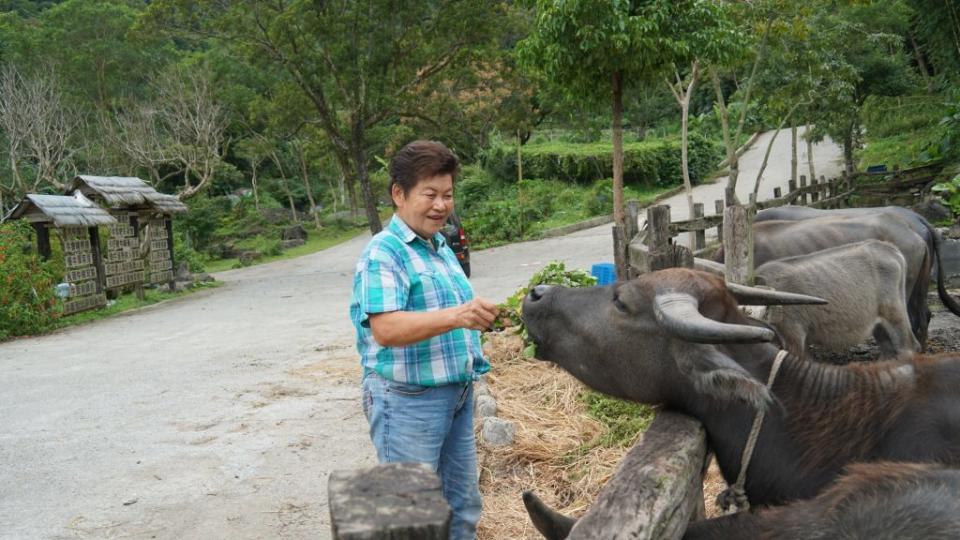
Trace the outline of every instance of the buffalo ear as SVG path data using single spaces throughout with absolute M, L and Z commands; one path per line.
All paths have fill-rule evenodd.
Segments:
M 566 539 L 577 520 L 563 515 L 550 508 L 537 497 L 532 491 L 524 491 L 522 495 L 524 505 L 531 520 L 534 526 L 546 540 L 562 540 Z
M 773 397 L 766 385 L 751 375 L 733 359 L 719 351 L 713 346 L 688 343 L 674 345 L 674 357 L 680 372 L 692 382 L 698 393 L 709 395 L 723 402 L 739 401 L 745 403 L 756 410 L 766 410 L 773 401 Z

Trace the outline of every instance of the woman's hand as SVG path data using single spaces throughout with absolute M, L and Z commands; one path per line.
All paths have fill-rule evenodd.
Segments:
M 475 330 L 486 330 L 490 328 L 499 313 L 498 307 L 494 304 L 482 298 L 477 297 L 472 300 L 453 309 L 455 310 L 456 323 L 457 327 Z

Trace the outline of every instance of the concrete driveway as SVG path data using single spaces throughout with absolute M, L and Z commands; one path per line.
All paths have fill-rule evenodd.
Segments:
M 0 538 L 128 538 L 195 539 L 330 538 L 326 486 L 330 471 L 368 466 L 376 463 L 358 400 L 359 372 L 347 310 L 354 263 L 368 239 L 366 235 L 314 255 L 218 274 L 225 285 L 128 314 L 44 336 L 0 343 Z M 500 303 L 550 260 L 564 260 L 570 268 L 588 269 L 593 262 L 612 261 L 612 238 L 609 224 L 558 238 L 511 245 L 473 253 L 473 283 L 480 295 Z M 760 145 L 743 157 L 744 171 L 759 163 L 764 146 Z M 785 180 L 787 163 L 771 164 L 770 177 Z

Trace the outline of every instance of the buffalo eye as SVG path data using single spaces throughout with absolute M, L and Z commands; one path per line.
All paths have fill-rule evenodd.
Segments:
M 614 297 L 613 302 L 616 308 L 620 311 L 624 313 L 628 313 L 629 311 L 628 307 L 618 298 L 620 297 Z

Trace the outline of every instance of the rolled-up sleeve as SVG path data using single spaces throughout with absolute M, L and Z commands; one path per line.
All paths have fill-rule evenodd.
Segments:
M 369 316 L 375 314 L 403 310 L 408 303 L 410 284 L 408 276 L 393 260 L 378 258 L 371 258 L 362 263 L 358 276 L 356 295 L 362 315 L 360 324 L 369 329 Z

